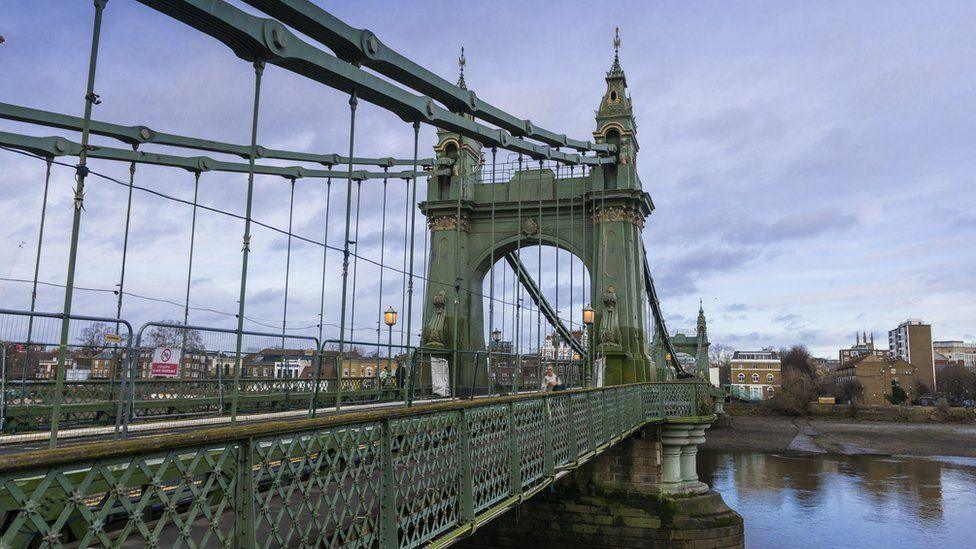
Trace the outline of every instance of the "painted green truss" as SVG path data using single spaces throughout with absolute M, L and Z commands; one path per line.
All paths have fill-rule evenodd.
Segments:
M 706 385 L 699 383 L 670 382 L 637 384 L 352 413 L 316 419 L 216 428 L 117 442 L 96 443 L 0 456 L 0 512 L 5 522 L 0 537 L 2 547 L 282 547 L 289 546 L 402 547 L 439 546 L 472 532 L 477 526 L 536 493 L 642 427 L 691 418 L 709 419 L 714 411 Z

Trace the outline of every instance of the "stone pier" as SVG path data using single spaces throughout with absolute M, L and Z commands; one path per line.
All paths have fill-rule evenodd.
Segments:
M 704 433 L 712 421 L 687 420 L 646 427 L 545 490 L 477 530 L 458 544 L 463 547 L 531 547 L 535 549 L 551 547 L 680 547 L 711 548 L 742 547 L 744 542 L 742 517 L 726 505 L 720 495 L 698 480 L 697 467 L 697 447 L 705 441 Z

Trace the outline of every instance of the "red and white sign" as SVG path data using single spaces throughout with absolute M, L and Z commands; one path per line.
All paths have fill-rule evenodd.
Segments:
M 180 348 L 168 347 L 158 347 L 154 349 L 153 359 L 151 364 L 150 373 L 151 376 L 165 377 L 178 377 L 179 373 L 182 350 Z

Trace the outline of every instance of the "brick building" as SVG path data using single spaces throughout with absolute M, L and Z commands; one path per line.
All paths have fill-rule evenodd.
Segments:
M 899 358 L 911 364 L 917 373 L 915 381 L 923 384 L 934 393 L 937 389 L 935 370 L 931 325 L 916 319 L 909 319 L 902 323 L 895 329 L 889 331 L 889 350 L 892 358 Z
M 889 404 L 895 385 L 899 386 L 906 392 L 908 404 L 915 398 L 915 368 L 909 363 L 898 357 L 886 359 L 874 354 L 864 354 L 844 364 L 838 369 L 836 378 L 839 383 L 847 383 L 857 380 L 864 388 L 861 403 L 870 405 Z
M 742 400 L 753 401 L 765 400 L 781 387 L 781 361 L 777 351 L 735 351 L 731 360 L 731 396 Z

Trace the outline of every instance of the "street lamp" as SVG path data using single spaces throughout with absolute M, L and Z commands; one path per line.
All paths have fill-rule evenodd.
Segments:
M 590 326 L 594 323 L 595 317 L 595 310 L 588 303 L 584 309 L 583 308 L 582 315 L 583 322 L 586 326 Z
M 392 328 L 397 322 L 398 312 L 390 305 L 384 314 L 384 322 L 388 327 L 389 336 L 388 345 L 388 367 L 392 368 Z
M 589 386 L 592 379 L 592 355 L 591 351 L 593 342 L 592 326 L 595 320 L 595 311 L 590 304 L 587 304 L 582 311 L 582 320 L 588 332 L 587 350 L 587 361 L 585 385 Z

